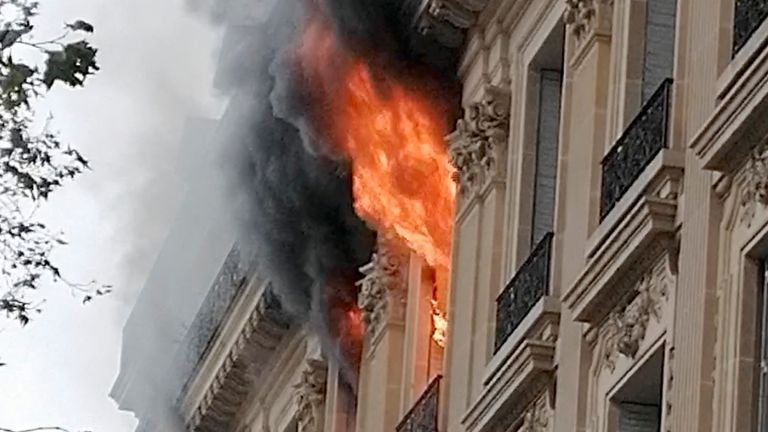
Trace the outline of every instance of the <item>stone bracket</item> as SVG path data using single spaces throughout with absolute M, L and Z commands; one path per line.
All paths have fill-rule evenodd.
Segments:
M 702 166 L 706 169 L 723 172 L 729 172 L 735 169 L 750 153 L 755 147 L 763 142 L 768 133 L 768 98 L 768 50 L 764 49 L 757 53 L 757 57 L 740 78 L 735 80 L 733 84 L 718 102 L 714 112 L 690 143 L 689 146 L 701 160 Z
M 588 242 L 587 261 L 584 271 L 564 294 L 562 303 L 572 311 L 574 319 L 595 324 L 601 322 L 615 306 L 630 294 L 631 286 L 623 282 L 636 280 L 651 262 L 666 251 L 676 269 L 677 211 L 683 172 L 682 167 L 683 160 L 682 155 L 671 150 L 663 149 L 594 233 Z
M 555 347 L 557 342 L 560 316 L 560 306 L 556 298 L 544 297 L 532 310 L 519 327 L 495 355 L 487 367 L 482 392 L 461 420 L 467 432 L 485 432 L 495 430 L 507 430 L 505 422 L 515 421 L 524 415 L 524 409 L 529 406 L 551 381 L 555 365 Z M 528 418 L 523 420 L 530 426 L 547 426 L 551 421 L 545 421 L 540 412 L 533 410 L 526 414 Z M 530 429 L 537 432 L 547 429 Z

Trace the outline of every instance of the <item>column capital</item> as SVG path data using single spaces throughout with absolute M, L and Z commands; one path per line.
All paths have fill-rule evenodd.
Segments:
M 609 36 L 612 30 L 613 8 L 614 0 L 565 0 L 565 10 L 563 14 L 563 21 L 568 27 L 575 41 L 575 52 L 581 52 L 597 35 Z
M 306 362 L 299 381 L 294 387 L 297 406 L 297 410 L 298 432 L 322 432 L 324 427 L 326 390 L 327 386 L 328 367 L 325 360 L 317 358 L 308 358 Z
M 407 250 L 392 239 L 381 237 L 378 243 L 377 249 L 372 256 L 371 262 L 360 269 L 364 276 L 357 284 L 360 288 L 358 299 L 358 305 L 361 311 L 363 321 L 366 326 L 366 336 L 369 340 L 379 333 L 387 322 L 402 322 L 405 314 L 407 268 L 409 256 Z
M 451 162 L 457 171 L 454 179 L 458 185 L 462 198 L 467 199 L 480 192 L 488 183 L 498 180 L 503 180 L 506 163 L 505 159 L 510 116 L 510 91 L 504 88 L 489 85 L 484 88 L 481 100 L 470 104 L 464 111 L 464 116 L 457 123 L 455 132 L 448 137 Z

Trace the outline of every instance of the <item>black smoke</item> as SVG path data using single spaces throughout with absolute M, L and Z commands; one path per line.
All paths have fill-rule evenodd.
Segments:
M 276 0 L 261 21 L 231 29 L 228 44 L 224 46 L 223 87 L 232 97 L 220 129 L 226 135 L 227 149 L 226 171 L 231 172 L 242 232 L 241 244 L 251 247 L 264 275 L 270 279 L 273 291 L 297 320 L 307 320 L 323 341 L 327 353 L 338 360 L 350 384 L 354 387 L 360 347 L 348 344 L 341 336 L 348 332 L 348 311 L 355 307 L 357 294 L 355 281 L 361 277 L 357 270 L 369 260 L 375 243 L 375 233 L 354 213 L 351 180 L 343 160 L 320 141 L 312 115 L 318 110 L 312 90 L 291 58 L 308 7 L 318 7 L 332 19 L 337 36 L 355 56 L 367 59 L 373 69 L 399 74 L 431 74 L 444 77 L 451 76 L 450 68 L 430 61 L 409 48 L 402 2 L 394 0 L 325 0 L 311 5 L 302 0 Z M 226 9 L 237 0 L 211 3 L 217 20 L 227 16 Z

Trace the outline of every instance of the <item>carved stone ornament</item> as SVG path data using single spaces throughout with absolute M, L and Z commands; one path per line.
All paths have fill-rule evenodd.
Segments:
M 740 198 L 743 209 L 741 221 L 748 226 L 750 226 L 755 215 L 757 204 L 764 206 L 768 205 L 768 142 L 765 142 L 755 148 L 751 154 L 744 169 L 743 176 L 744 186 L 742 190 Z
M 324 360 L 311 358 L 306 360 L 306 366 L 301 375 L 299 383 L 295 386 L 296 394 L 297 412 L 298 432 L 322 432 L 324 425 L 325 399 L 327 383 L 327 365 Z
M 617 356 L 622 355 L 628 358 L 634 359 L 646 334 L 651 317 L 660 322 L 662 315 L 662 308 L 668 294 L 668 285 L 665 272 L 660 274 L 643 276 L 635 288 L 637 294 L 622 311 L 612 313 L 609 317 L 604 329 L 606 339 L 605 350 L 603 354 L 606 367 L 612 372 L 615 368 Z
M 545 396 L 536 401 L 535 403 L 524 415 L 522 427 L 520 428 L 518 432 L 549 432 L 551 429 L 551 411 L 548 404 L 547 396 Z
M 582 42 L 596 32 L 609 32 L 611 28 L 613 0 L 565 0 L 565 9 L 563 17 L 564 23 L 568 25 L 571 31 L 578 42 Z
M 473 25 L 479 12 L 481 12 L 489 0 L 422 0 L 424 5 L 414 22 L 419 33 L 432 35 L 443 45 L 453 48 L 457 48 L 463 43 L 465 31 Z
M 672 405 L 674 386 L 674 365 L 675 349 L 673 345 L 669 346 L 666 362 L 667 362 L 666 368 L 669 372 L 667 377 L 665 393 L 666 397 L 665 412 L 665 416 L 666 432 L 672 432 L 672 411 L 673 407 Z
M 490 181 L 502 179 L 505 172 L 505 161 L 510 113 L 510 96 L 508 91 L 494 86 L 487 86 L 481 101 L 471 104 L 465 111 L 464 118 L 457 121 L 456 138 L 450 144 L 450 152 L 451 162 L 457 170 L 454 179 L 458 185 L 463 198 L 467 198 L 477 193 Z
M 408 261 L 408 253 L 392 241 L 385 239 L 379 243 L 370 263 L 360 269 L 366 275 L 358 283 L 360 290 L 358 296 L 358 305 L 361 311 L 363 321 L 366 326 L 366 333 L 369 337 L 375 335 L 383 326 L 387 319 L 402 320 L 405 310 L 405 272 Z

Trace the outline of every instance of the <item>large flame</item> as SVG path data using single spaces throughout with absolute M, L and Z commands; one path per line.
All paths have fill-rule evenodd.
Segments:
M 407 92 L 405 88 L 394 83 L 385 83 L 386 96 L 376 89 L 369 70 L 362 64 L 356 64 L 345 79 L 347 83 L 335 124 L 340 143 L 351 162 L 355 208 L 359 215 L 376 226 L 378 230 L 394 234 L 435 269 L 448 269 L 450 260 L 451 228 L 455 191 L 455 185 L 451 178 L 452 170 L 443 139 L 446 134 L 445 123 L 430 106 L 430 102 Z
M 316 94 L 322 94 L 324 112 L 319 114 L 331 145 L 348 159 L 353 180 L 354 207 L 357 213 L 380 233 L 399 239 L 434 269 L 438 293 L 433 304 L 433 337 L 440 346 L 444 343 L 446 322 L 440 304 L 444 300 L 450 262 L 452 227 L 456 188 L 452 178 L 453 170 L 444 140 L 448 130 L 439 98 L 418 90 L 412 85 L 406 85 L 383 71 L 373 73 L 365 61 L 352 58 L 338 43 L 324 17 L 312 14 L 306 27 L 298 53 L 305 76 Z

